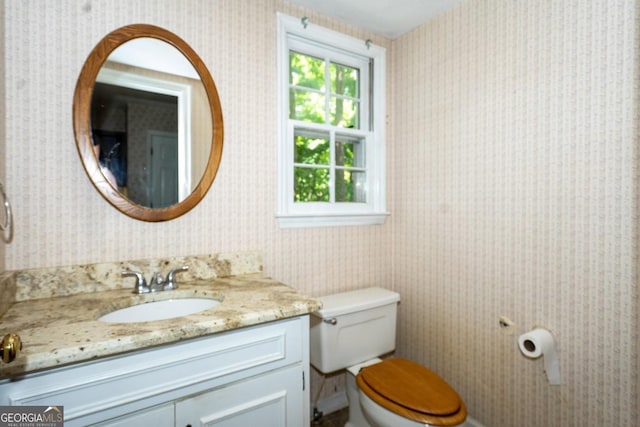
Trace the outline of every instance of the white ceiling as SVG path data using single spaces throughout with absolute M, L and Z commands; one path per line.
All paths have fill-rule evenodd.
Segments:
M 287 0 L 288 2 L 300 5 L 325 15 L 333 17 L 358 27 L 363 28 L 391 39 L 394 39 L 409 31 L 430 19 L 453 7 L 462 0 Z

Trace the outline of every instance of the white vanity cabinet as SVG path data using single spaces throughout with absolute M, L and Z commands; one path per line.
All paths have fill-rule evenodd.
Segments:
M 0 405 L 31 405 L 64 406 L 65 426 L 179 426 L 274 426 L 305 427 L 309 425 L 309 315 L 304 315 L 149 349 L 26 375 L 20 378 L 0 380 Z

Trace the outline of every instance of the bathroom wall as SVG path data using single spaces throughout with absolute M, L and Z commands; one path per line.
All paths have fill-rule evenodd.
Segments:
M 6 118 L 4 114 L 0 116 L 0 181 L 4 184 L 6 181 L 6 157 L 5 144 L 1 142 L 6 133 Z M 4 36 L 2 36 L 0 44 L 0 82 L 5 82 L 5 62 L 3 58 L 5 57 L 5 49 Z M 6 85 L 2 84 L 0 87 L 0 108 L 4 111 L 6 111 L 5 92 L 6 94 Z M 5 245 L 0 243 L 0 271 L 5 271 Z M 3 7 L 0 7 L 0 34 L 4 35 L 5 21 L 5 11 Z M 0 294 L 3 292 L 0 289 Z M 2 312 L 1 307 L 0 312 Z
M 637 426 L 638 260 L 638 1 L 559 1 L 529 2 L 469 0 L 396 41 L 392 48 L 394 151 L 391 187 L 395 288 L 402 294 L 399 353 L 424 363 L 445 377 L 463 396 L 473 416 L 488 426 Z M 517 336 L 535 325 L 547 326 L 557 338 L 563 385 L 549 386 L 540 360 L 524 359 L 517 347 Z M 512 336 L 500 331 L 498 317 L 506 316 L 515 322 Z
M 15 210 L 15 237 L 2 260 L 8 270 L 110 261 L 253 250 L 263 251 L 266 273 L 312 294 L 368 284 L 389 285 L 391 278 L 389 226 L 290 230 L 279 230 L 276 221 L 276 11 L 311 17 L 310 21 L 386 45 L 389 41 L 274 0 L 166 0 L 149 2 L 144 0 L 28 1 L 9 0 L 3 3 L 6 53 L 6 132 L 7 184 Z M 223 158 L 216 180 L 203 202 L 182 218 L 163 223 L 146 223 L 128 218 L 105 202 L 89 182 L 76 153 L 72 122 L 72 101 L 77 78 L 88 53 L 105 34 L 125 24 L 146 23 L 161 26 L 179 35 L 197 51 L 214 77 L 221 99 L 225 129 Z
M 279 230 L 276 221 L 276 11 L 309 19 L 312 24 L 322 25 L 388 47 L 390 41 L 277 0 L 28 0 L 0 1 L 5 49 L 5 109 L 6 131 L 0 134 L 0 150 L 6 150 L 0 161 L 7 159 L 6 184 L 15 210 L 15 237 L 10 245 L 0 245 L 0 264 L 11 270 L 72 265 L 88 263 L 258 250 L 263 254 L 264 272 L 313 296 L 370 285 L 391 286 L 391 226 L 377 226 Z M 163 223 L 143 223 L 121 214 L 104 201 L 90 183 L 80 163 L 75 146 L 72 119 L 72 102 L 76 81 L 86 57 L 104 35 L 122 25 L 146 23 L 163 27 L 179 35 L 200 55 L 216 82 L 223 110 L 225 136 L 222 163 L 212 187 L 202 203 L 181 218 Z M 326 382 L 323 396 L 342 386 L 342 376 Z M 313 393 L 318 382 L 316 375 L 312 379 Z

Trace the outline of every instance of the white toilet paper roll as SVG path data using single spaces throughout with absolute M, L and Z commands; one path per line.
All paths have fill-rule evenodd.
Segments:
M 544 368 L 550 384 L 556 385 L 560 384 L 560 380 L 559 361 L 554 338 L 550 331 L 542 328 L 536 328 L 520 336 L 518 340 L 519 347 L 521 351 L 526 357 L 533 358 L 543 357 L 544 361 Z

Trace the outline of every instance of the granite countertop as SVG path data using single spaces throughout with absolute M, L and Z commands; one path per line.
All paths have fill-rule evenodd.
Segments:
M 257 273 L 184 283 L 176 290 L 136 296 L 129 288 L 15 302 L 0 319 L 3 332 L 19 334 L 23 344 L 22 351 L 12 363 L 0 363 L 0 379 L 29 372 L 85 361 L 157 345 L 165 344 L 267 322 L 310 313 L 320 308 L 321 303 L 284 284 Z M 96 320 L 103 315 L 120 308 L 147 302 L 188 297 L 209 298 L 221 300 L 221 305 L 183 317 L 156 321 L 133 323 L 107 323 Z

